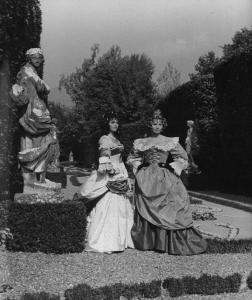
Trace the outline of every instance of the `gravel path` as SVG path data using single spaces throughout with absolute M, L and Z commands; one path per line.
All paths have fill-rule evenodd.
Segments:
M 252 268 L 252 254 L 233 254 L 211 255 L 206 254 L 188 257 L 168 256 L 170 255 L 156 253 L 151 251 L 147 252 L 143 252 L 133 249 L 129 249 L 124 252 L 110 255 L 85 252 L 79 254 L 57 255 L 38 253 L 5 253 L 5 260 L 8 273 L 7 283 L 13 287 L 12 295 L 19 295 L 26 291 L 44 291 L 63 294 L 65 290 L 81 283 L 86 283 L 93 287 L 108 285 L 120 282 L 128 284 L 138 282 L 149 282 L 154 279 L 164 279 L 167 277 L 177 277 L 190 276 L 200 277 L 202 273 L 215 274 L 225 277 L 237 272 L 247 277 Z
M 120 282 L 128 284 L 139 282 L 149 282 L 155 279 L 164 279 L 168 277 L 175 277 L 180 278 L 184 276 L 192 276 L 199 277 L 204 273 L 225 277 L 238 271 L 245 279 L 252 269 L 252 257 L 251 253 L 241 254 L 223 254 L 215 255 L 205 254 L 187 257 L 171 256 L 150 251 L 146 252 L 139 251 L 135 249 L 128 249 L 121 253 L 114 253 L 110 255 L 104 254 L 86 252 L 80 253 L 59 255 L 40 253 L 25 253 L 19 252 L 13 253 L 2 250 L 0 252 L 0 262 L 1 266 L 0 271 L 0 284 L 7 283 L 11 285 L 14 289 L 8 294 L 11 296 L 18 296 L 25 292 L 35 292 L 44 291 L 56 294 L 64 295 L 64 291 L 77 285 L 78 284 L 85 283 L 93 287 L 98 287 L 112 284 Z M 241 299 L 252 299 L 251 291 L 244 291 L 243 293 L 235 294 L 224 294 L 211 296 L 189 295 L 183 297 L 171 298 L 167 296 L 156 298 L 156 300 L 167 299 L 179 299 L 183 300 L 198 299 L 228 299 L 232 300 Z M 63 190 L 66 198 L 71 199 L 74 193 L 79 190 L 79 186 L 87 177 L 72 178 L 68 175 L 68 188 Z

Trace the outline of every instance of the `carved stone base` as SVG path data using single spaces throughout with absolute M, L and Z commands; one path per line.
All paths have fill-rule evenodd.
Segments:
M 14 198 L 14 202 L 24 204 L 44 203 L 62 203 L 64 200 L 64 196 L 61 192 L 49 191 L 45 191 L 42 193 L 19 193 L 15 194 Z
M 44 183 L 38 182 L 25 182 L 24 185 L 23 193 L 28 194 L 39 194 L 52 191 L 53 192 L 60 192 L 61 188 L 61 183 L 56 183 L 51 181 L 47 179 L 46 178 Z

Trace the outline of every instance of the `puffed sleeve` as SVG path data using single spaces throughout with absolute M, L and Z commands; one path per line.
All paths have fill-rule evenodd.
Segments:
M 143 152 L 139 150 L 141 149 L 139 147 L 140 143 L 140 139 L 134 140 L 133 147 L 130 152 L 127 158 L 127 164 L 132 167 L 134 175 L 136 172 L 138 167 L 142 164 L 143 158 Z
M 106 136 L 102 136 L 99 141 L 99 152 L 100 150 L 99 164 L 98 171 L 102 173 L 106 172 L 106 171 L 110 173 L 112 171 L 113 167 L 110 159 L 111 151 L 111 144 L 110 139 Z
M 170 151 L 171 155 L 173 159 L 173 162 L 169 164 L 174 170 L 175 173 L 179 176 L 180 176 L 182 171 L 188 167 L 188 157 L 186 152 L 183 148 L 179 143 L 176 143 L 175 147 L 173 147 Z

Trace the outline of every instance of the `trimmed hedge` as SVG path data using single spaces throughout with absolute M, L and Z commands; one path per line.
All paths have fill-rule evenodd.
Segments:
M 248 277 L 246 282 L 248 287 L 248 288 L 252 290 L 252 271 L 251 271 Z
M 184 147 L 184 144 L 187 132 L 186 120 L 194 120 L 196 125 L 199 148 L 194 156 L 196 162 L 203 174 L 186 178 L 190 187 L 195 187 L 199 186 L 203 187 L 217 184 L 220 180 L 220 170 L 222 169 L 221 146 L 218 123 L 217 100 L 214 79 L 212 75 L 206 75 L 183 84 L 174 90 L 159 104 L 159 108 L 162 110 L 168 121 L 168 126 L 165 131 L 164 134 L 168 136 L 177 136 L 180 138 L 180 142 Z
M 225 184 L 244 192 L 245 189 L 251 193 L 252 160 L 248 158 L 251 156 L 252 140 L 252 121 L 251 117 L 252 113 L 252 87 L 251 83 L 252 71 L 252 54 L 244 53 L 239 55 L 231 57 L 229 60 L 223 62 L 216 67 L 214 74 L 218 99 L 218 105 L 221 135 L 222 148 L 224 154 L 223 158 L 225 174 L 223 177 Z
M 248 253 L 252 252 L 252 240 L 247 239 L 239 240 L 227 240 L 211 239 L 207 239 L 208 247 L 206 253 L 209 254 L 216 254 L 235 253 Z
M 86 224 L 86 210 L 83 203 L 75 201 L 67 201 L 60 203 L 42 203 L 30 204 L 12 203 L 10 207 L 8 222 L 8 226 L 13 236 L 13 239 L 7 239 L 6 246 L 8 251 L 14 251 L 35 252 L 39 251 L 47 253 L 55 253 L 59 254 L 64 253 L 79 252 L 83 251 L 84 247 Z
M 168 290 L 171 297 L 176 297 L 181 296 L 187 294 L 192 294 L 211 295 L 223 293 L 237 293 L 239 290 L 241 284 L 241 280 L 242 276 L 237 273 L 223 278 L 217 275 L 210 275 L 204 274 L 197 279 L 193 277 L 188 276 L 181 278 L 168 278 L 164 280 L 163 284 L 163 288 Z
M 66 290 L 64 294 L 65 300 L 120 300 L 121 295 L 128 300 L 132 299 L 136 297 L 153 298 L 160 297 L 162 293 L 161 290 L 161 286 L 168 291 L 170 297 L 175 297 L 193 294 L 208 295 L 212 295 L 224 293 L 238 293 L 241 286 L 242 275 L 238 273 L 235 273 L 224 278 L 217 275 L 212 275 L 204 274 L 197 278 L 190 276 L 186 276 L 182 278 L 167 278 L 162 281 L 160 280 L 154 280 L 148 283 L 127 284 L 119 283 L 107 286 L 97 288 L 93 288 L 86 284 L 80 284 L 70 289 Z M 44 292 L 38 293 L 26 293 L 21 296 L 20 300 L 56 300 L 60 299 L 60 296 Z M 252 270 L 246 281 L 248 288 L 252 290 Z M 6 300 L 15 300 L 15 298 L 6 297 Z
M 54 295 L 49 293 L 43 292 L 39 292 L 41 293 L 26 293 L 23 295 L 22 296 L 20 300 L 60 300 L 60 296 L 58 295 Z
M 120 283 L 115 284 L 110 286 L 106 286 L 98 288 L 92 288 L 86 284 L 82 284 L 78 285 L 72 289 L 66 290 L 65 293 L 65 299 L 68 300 L 119 300 L 121 295 L 128 299 L 132 299 L 134 297 L 142 297 L 155 298 L 161 296 L 161 281 L 155 280 L 148 283 L 143 283 L 128 285 Z
M 51 294 L 46 292 L 41 292 L 39 293 L 26 293 L 24 294 L 20 297 L 18 299 L 20 300 L 60 300 L 60 296 L 58 295 Z M 17 299 L 17 298 L 10 297 L 8 297 L 4 299 L 7 300 L 17 300 Z
M 129 300 L 135 297 L 155 298 L 161 296 L 161 286 L 168 291 L 171 297 L 176 297 L 188 294 L 192 294 L 211 295 L 225 293 L 236 293 L 240 290 L 242 275 L 235 272 L 235 274 L 223 278 L 217 275 L 212 275 L 204 274 L 198 278 L 187 276 L 180 278 L 167 278 L 162 281 L 160 280 L 155 280 L 149 283 L 132 284 L 130 285 L 119 283 L 109 286 L 97 288 L 93 288 L 86 284 L 80 284 L 72 288 L 65 291 L 65 300 L 119 300 L 121 296 L 122 296 Z

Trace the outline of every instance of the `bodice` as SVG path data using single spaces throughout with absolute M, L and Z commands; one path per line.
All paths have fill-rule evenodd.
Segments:
M 166 163 L 169 153 L 166 151 L 161 150 L 157 149 L 154 147 L 153 147 L 145 151 L 144 152 L 143 159 L 143 163 L 149 163 L 147 164 L 158 163 Z

